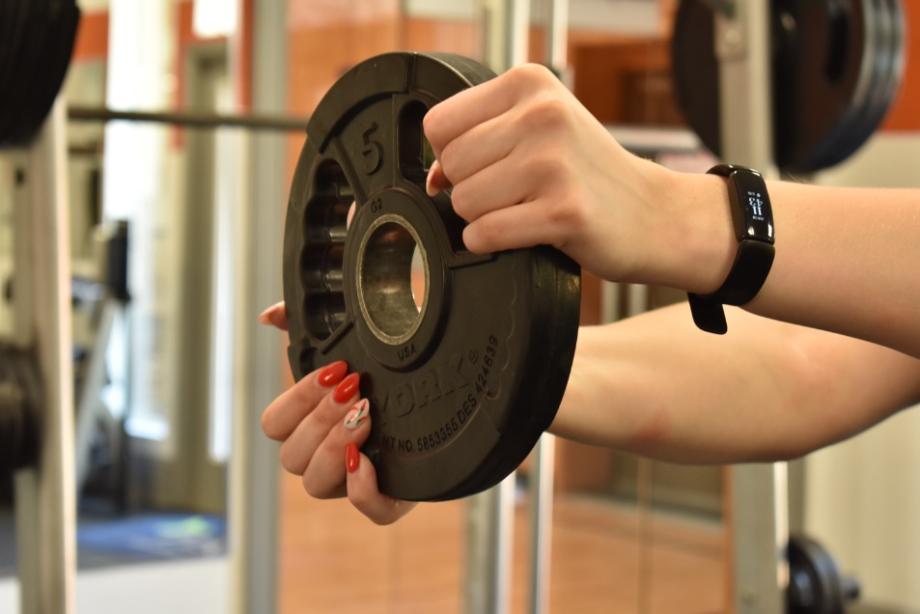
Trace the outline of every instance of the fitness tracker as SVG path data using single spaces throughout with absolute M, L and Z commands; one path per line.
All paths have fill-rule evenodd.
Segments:
M 763 177 L 756 171 L 745 167 L 733 165 L 717 165 L 707 172 L 724 177 L 728 180 L 730 206 L 735 235 L 738 241 L 738 250 L 730 271 L 722 286 L 714 292 L 706 295 L 688 294 L 690 307 L 694 323 L 702 330 L 716 334 L 724 334 L 728 330 L 722 305 L 743 305 L 754 298 L 766 280 L 774 259 L 774 229 L 771 205 Z

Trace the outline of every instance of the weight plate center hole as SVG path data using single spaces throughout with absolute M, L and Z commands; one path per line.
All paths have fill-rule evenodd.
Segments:
M 387 214 L 374 221 L 368 229 L 362 241 L 358 256 L 358 298 L 364 320 L 375 336 L 385 343 L 392 345 L 400 345 L 408 341 L 417 331 L 427 309 L 430 275 L 427 252 L 416 231 L 406 219 L 399 215 Z

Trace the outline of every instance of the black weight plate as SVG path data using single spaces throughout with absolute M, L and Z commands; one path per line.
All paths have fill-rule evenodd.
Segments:
M 856 151 L 876 128 L 880 119 L 873 120 L 874 85 L 882 88 L 888 72 L 880 69 L 873 57 L 884 53 L 876 53 L 880 40 L 889 40 L 873 9 L 872 0 L 824 0 L 809 2 L 794 0 L 774 0 L 771 6 L 772 14 L 774 155 L 778 167 L 784 172 L 809 173 L 836 164 Z M 698 134 L 705 146 L 718 155 L 721 149 L 719 67 L 714 50 L 714 15 L 709 5 L 701 0 L 682 0 L 677 13 L 672 44 L 673 79 L 678 102 L 690 127 Z
M 850 0 L 860 5 L 864 30 L 863 69 L 867 75 L 866 86 L 859 96 L 854 96 L 854 106 L 850 113 L 841 123 L 840 135 L 834 141 L 827 144 L 820 156 L 822 168 L 836 165 L 858 149 L 871 135 L 875 129 L 875 125 L 870 119 L 870 112 L 875 98 L 887 79 L 893 57 L 891 51 L 891 24 L 886 11 L 882 8 L 883 0 Z
M 25 125 L 24 111 L 29 108 L 32 92 L 37 80 L 41 79 L 40 72 L 41 59 L 47 33 L 47 22 L 48 0 L 29 0 L 21 32 L 22 38 L 18 48 L 11 78 L 13 89 L 9 91 L 6 122 L 3 131 L 5 137 L 0 146 L 18 146 L 23 144 L 19 136 Z
M 880 0 L 832 0 L 835 4 L 842 6 L 861 32 L 861 60 L 859 84 L 846 111 L 837 122 L 835 127 L 813 152 L 811 164 L 816 168 L 827 168 L 835 165 L 848 157 L 871 136 L 875 128 L 867 119 L 873 100 L 887 74 L 885 66 L 891 56 L 887 51 L 890 39 L 888 32 L 890 25 L 886 15 L 879 10 Z
M 312 117 L 292 188 L 285 231 L 284 291 L 291 333 L 290 363 L 297 378 L 326 363 L 343 358 L 362 375 L 362 393 L 371 401 L 373 432 L 364 450 L 376 465 L 381 491 L 404 500 L 437 500 L 469 495 L 497 483 L 524 459 L 543 430 L 551 423 L 566 385 L 577 333 L 580 286 L 577 265 L 554 249 L 538 248 L 477 257 L 464 250 L 462 240 L 463 222 L 453 212 L 447 193 L 432 199 L 425 196 L 421 120 L 427 109 L 457 92 L 495 76 L 474 61 L 446 54 L 392 53 L 366 60 L 347 73 L 330 89 Z M 413 244 L 420 245 L 427 261 L 427 299 L 417 315 L 408 289 L 409 263 Z M 358 205 L 351 227 L 345 228 L 347 209 L 353 199 Z
M 837 152 L 853 152 L 860 148 L 875 132 L 880 126 L 896 97 L 902 80 L 904 67 L 904 18 L 899 0 L 871 0 L 872 19 L 870 23 L 874 31 L 874 49 L 871 55 L 872 83 L 864 106 L 854 121 L 853 130 L 848 130 Z M 827 159 L 829 165 L 835 164 L 845 159 L 838 154 Z
M 829 157 L 843 160 L 856 150 L 844 151 L 838 145 L 841 136 L 853 128 L 854 120 L 868 95 L 874 73 L 865 53 L 875 41 L 875 32 L 868 22 L 872 17 L 868 2 L 864 0 L 825 0 L 817 2 L 800 2 L 796 0 L 774 0 L 773 7 L 778 21 L 774 70 L 775 120 L 775 148 L 777 165 L 785 171 L 802 173 L 813 172 L 825 167 Z
M 29 108 L 26 112 L 25 124 L 30 129 L 23 131 L 19 138 L 23 140 L 30 140 L 40 127 L 51 108 L 63 84 L 74 48 L 80 15 L 79 10 L 73 0 L 59 2 L 53 8 L 49 21 L 50 43 L 46 46 L 44 56 L 41 61 L 42 78 L 37 81 L 37 86 Z
M 842 579 L 834 560 L 824 547 L 808 537 L 799 535 L 790 537 L 787 547 L 787 556 L 791 581 L 797 590 L 787 590 L 787 614 L 838 614 L 844 611 L 844 602 Z
M 25 145 L 40 128 L 60 89 L 73 50 L 79 13 L 73 0 L 41 0 L 30 2 L 28 19 L 25 25 L 26 36 L 20 49 L 12 79 L 15 95 L 9 97 L 5 114 L 6 123 L 2 131 L 3 136 L 0 145 Z
M 15 95 L 11 97 L 11 112 L 6 133 L 7 137 L 6 143 L 15 146 L 23 145 L 25 140 L 21 134 L 29 131 L 27 117 L 33 103 L 34 93 L 43 77 L 42 72 L 47 41 L 52 36 L 50 14 L 50 0 L 39 0 L 35 2 L 30 2 L 28 20 L 25 26 L 25 36 L 17 58 Z
M 4 4 L 6 12 L 4 18 L 8 29 L 4 31 L 4 38 L 0 44 L 0 82 L 2 86 L 0 98 L 0 147 L 5 142 L 9 126 L 15 123 L 14 111 L 16 96 L 16 88 L 20 86 L 17 79 L 21 62 L 21 50 L 28 35 L 29 9 L 34 5 L 28 0 L 7 0 Z
M 22 85 L 19 109 L 15 114 L 17 121 L 8 134 L 8 141 L 14 144 L 24 144 L 31 140 L 39 129 L 52 106 L 63 83 L 73 50 L 79 17 L 79 12 L 73 0 L 46 0 L 41 11 L 36 11 L 31 39 L 34 51 L 29 63 L 24 67 L 28 69 L 28 82 Z
M 712 9 L 701 0 L 682 0 L 676 14 L 671 45 L 671 68 L 675 95 L 685 120 L 700 139 L 704 146 L 717 156 L 721 150 L 721 129 L 720 125 L 721 105 L 719 68 L 714 49 L 715 39 L 715 21 Z
M 814 7 L 808 7 L 812 22 L 811 28 L 806 20 L 802 28 L 794 32 L 800 39 L 792 46 L 794 50 L 790 62 L 798 62 L 802 53 L 821 53 L 823 45 L 824 78 L 834 82 L 828 74 L 829 66 L 837 64 L 850 66 L 855 77 L 852 93 L 843 111 L 839 113 L 833 126 L 811 151 L 808 162 L 795 170 L 802 172 L 830 167 L 852 154 L 855 149 L 847 149 L 846 144 L 856 138 L 862 140 L 864 118 L 870 102 L 873 89 L 877 87 L 880 74 L 876 69 L 879 55 L 880 31 L 876 13 L 871 4 L 877 0 L 822 0 L 825 6 L 816 11 Z M 811 34 L 815 19 L 828 27 L 828 32 L 816 44 Z M 788 70 L 789 65 L 779 67 Z M 796 15 L 795 19 L 801 19 L 801 15 Z M 807 92 L 807 87 L 803 85 L 802 89 Z M 832 15 L 841 19 L 835 21 Z M 795 3 L 798 10 L 800 3 Z
M 39 438 L 37 413 L 39 404 L 38 367 L 34 354 L 8 345 L 0 344 L 0 476 L 33 464 L 37 459 Z

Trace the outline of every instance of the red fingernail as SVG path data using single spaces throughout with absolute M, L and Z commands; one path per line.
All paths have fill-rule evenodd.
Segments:
M 359 467 L 360 461 L 360 453 L 357 444 L 353 443 L 349 443 L 346 447 L 346 466 L 348 473 L 355 473 Z
M 343 403 L 351 399 L 356 393 L 358 389 L 360 377 L 358 373 L 352 373 L 339 383 L 332 396 L 337 403 Z
M 327 366 L 320 371 L 318 378 L 319 383 L 324 387 L 332 387 L 340 382 L 347 372 L 348 366 L 345 361 L 337 361 Z

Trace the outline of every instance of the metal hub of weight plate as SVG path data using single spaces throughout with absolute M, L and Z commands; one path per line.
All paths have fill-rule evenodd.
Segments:
M 784 172 L 809 173 L 836 165 L 859 149 L 878 128 L 891 105 L 901 83 L 904 61 L 904 25 L 900 0 L 774 0 L 771 5 L 772 17 L 774 144 L 776 165 Z M 715 54 L 714 14 L 710 5 L 702 0 L 682 0 L 677 14 L 672 45 L 672 65 L 676 94 L 687 121 L 708 148 L 718 155 L 721 148 L 719 67 Z
M 541 247 L 479 256 L 466 251 L 461 240 L 464 223 L 453 211 L 447 192 L 430 199 L 423 188 L 431 153 L 423 134 L 422 119 L 430 106 L 495 75 L 473 60 L 446 54 L 390 53 L 370 59 L 352 68 L 330 89 L 311 118 L 293 184 L 286 221 L 284 249 L 284 290 L 291 336 L 289 360 L 296 378 L 340 358 L 361 374 L 361 390 L 371 403 L 372 433 L 363 450 L 376 466 L 381 491 L 405 500 L 442 500 L 470 495 L 494 485 L 517 467 L 552 421 L 564 391 L 574 353 L 580 302 L 580 273 L 576 264 L 557 250 Z M 357 209 L 349 226 L 347 219 L 352 202 Z
M 73 50 L 80 13 L 74 0 L 0 0 L 0 90 L 3 94 L 0 98 L 0 148 L 25 145 L 34 137 L 48 113 L 62 85 Z

